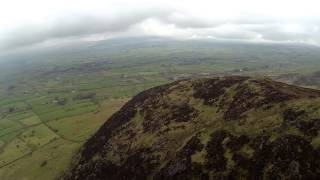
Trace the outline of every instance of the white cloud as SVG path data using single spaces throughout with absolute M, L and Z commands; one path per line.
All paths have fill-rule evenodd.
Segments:
M 193 37 L 254 41 L 299 42 L 320 44 L 320 12 L 318 8 L 320 4 L 314 0 L 295 1 L 285 0 L 243 0 L 239 1 L 231 0 L 218 1 L 214 0 L 112 0 L 105 1 L 101 0 L 57 0 L 53 1 L 47 0 L 30 0 L 26 1 L 16 0 L 0 0 L 0 48 L 4 50 L 52 41 L 63 41 L 67 39 L 102 39 L 116 36 L 151 35 L 181 38 L 195 38 Z

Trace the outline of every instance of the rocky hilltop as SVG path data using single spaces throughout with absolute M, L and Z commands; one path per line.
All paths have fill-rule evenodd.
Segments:
M 303 88 L 276 82 L 266 78 L 232 77 L 220 77 L 218 78 L 204 78 L 183 80 L 150 89 L 135 96 L 108 120 L 88 142 L 86 142 L 73 163 L 71 170 L 62 178 L 66 180 L 133 179 L 141 180 L 146 179 L 266 179 L 316 179 L 320 177 L 320 91 Z

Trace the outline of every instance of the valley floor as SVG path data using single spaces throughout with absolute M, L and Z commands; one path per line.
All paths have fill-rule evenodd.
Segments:
M 320 54 L 319 48 L 307 46 L 267 45 L 258 46 L 247 44 L 222 44 L 191 42 L 138 41 L 134 39 L 122 41 L 114 46 L 105 42 L 99 43 L 92 47 L 53 50 L 46 53 L 31 53 L 14 57 L 7 57 L 7 61 L 0 62 L 0 179 L 19 180 L 53 179 L 61 174 L 67 169 L 74 154 L 79 148 L 108 118 L 112 113 L 116 111 L 129 99 L 143 90 L 180 79 L 202 76 L 226 76 L 230 75 L 253 76 L 268 76 L 277 80 L 310 87 L 320 88 L 319 58 Z
M 100 127 L 110 115 L 119 109 L 128 99 L 123 98 L 122 98 L 105 101 L 95 111 L 61 119 L 55 120 L 43 121 L 31 110 L 29 111 L 35 115 L 30 117 L 29 116 L 30 121 L 23 118 L 24 124 L 21 121 L 21 128 L 16 127 L 16 130 L 8 130 L 8 133 L 3 133 L 0 137 L 2 144 L 0 158 L 0 179 L 16 180 L 17 179 L 28 179 L 32 180 L 53 179 L 61 175 L 68 167 L 71 161 L 72 157 L 86 139 Z M 13 121 L 18 123 L 20 119 Z M 4 123 L 2 119 L 0 122 Z

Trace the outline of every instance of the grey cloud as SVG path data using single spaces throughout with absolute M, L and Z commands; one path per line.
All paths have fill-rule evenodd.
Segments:
M 0 49 L 8 49 L 17 47 L 21 47 L 43 42 L 48 40 L 69 38 L 72 37 L 83 37 L 97 34 L 110 33 L 108 34 L 123 32 L 125 34 L 132 26 L 137 25 L 150 18 L 158 20 L 165 24 L 172 24 L 179 30 L 189 30 L 193 34 L 205 37 L 210 36 L 220 39 L 225 39 L 252 40 L 257 38 L 261 38 L 265 40 L 276 41 L 295 41 L 308 42 L 311 40 L 320 43 L 319 29 L 314 28 L 318 21 L 296 20 L 296 23 L 302 25 L 307 31 L 300 33 L 290 33 L 285 31 L 279 24 L 286 23 L 287 19 L 275 19 L 271 18 L 246 15 L 232 19 L 215 19 L 196 17 L 178 11 L 174 9 L 151 8 L 153 9 L 135 10 L 124 12 L 120 12 L 110 15 L 104 15 L 102 16 L 86 14 L 73 14 L 65 15 L 57 19 L 49 21 L 45 24 L 24 26 L 14 31 L 11 31 L 4 35 L 1 41 Z M 224 25 L 231 25 L 234 29 L 224 29 Z
M 294 32 L 290 32 L 285 29 L 281 24 L 271 24 L 263 26 L 257 29 L 256 28 L 250 29 L 253 31 L 262 35 L 262 38 L 273 41 L 279 41 L 304 42 L 311 42 L 311 41 L 320 43 L 320 27 L 314 24 L 306 24 L 300 23 L 302 24 L 298 24 L 303 29 L 300 31 Z
M 71 14 L 54 20 L 45 24 L 24 26 L 20 28 L 10 32 L 3 37 L 2 41 L 2 45 L 0 45 L 0 48 L 4 49 L 30 45 L 48 40 L 55 39 L 60 39 L 72 37 L 80 37 L 95 34 L 104 33 L 108 32 L 108 33 L 125 31 L 133 25 L 143 21 L 148 18 L 166 16 L 169 12 L 166 10 L 159 10 L 154 9 L 150 10 L 136 12 L 128 12 L 123 14 L 119 14 L 111 16 L 96 16 L 84 14 Z

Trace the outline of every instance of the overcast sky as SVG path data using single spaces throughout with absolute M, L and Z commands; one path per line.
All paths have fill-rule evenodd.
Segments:
M 200 39 L 239 40 L 259 42 L 299 42 L 320 45 L 320 3 L 314 0 L 229 0 L 125 0 L 31 0 L 0 0 L 0 51 L 12 50 L 14 49 L 53 42 L 96 40 L 105 39 L 113 37 L 136 36 L 160 36 L 184 39 Z

